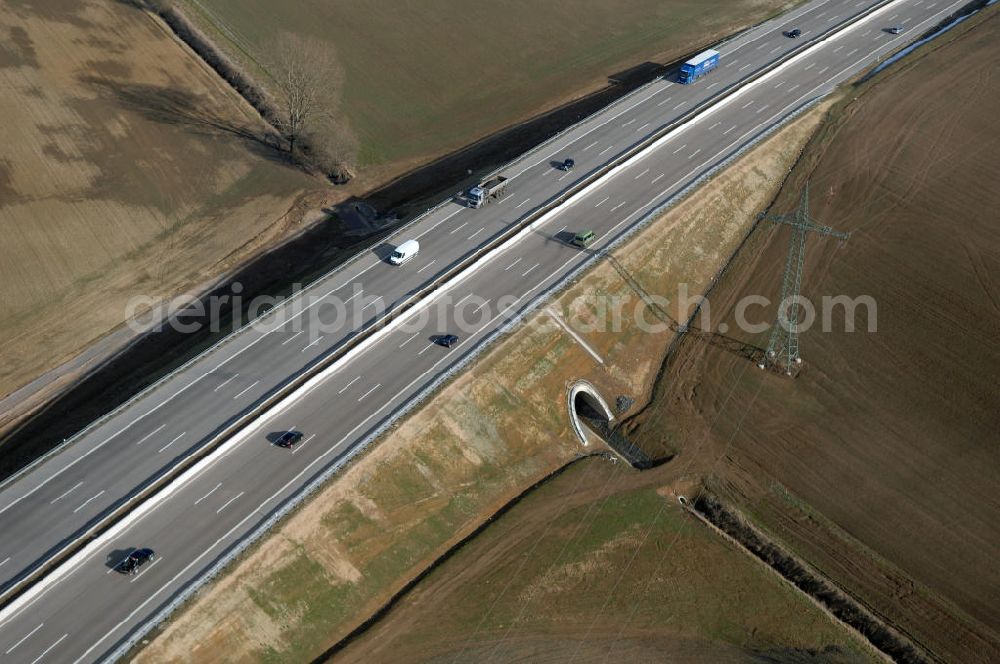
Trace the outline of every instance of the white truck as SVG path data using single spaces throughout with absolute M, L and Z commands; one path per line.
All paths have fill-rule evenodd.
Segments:
M 490 202 L 503 196 L 506 190 L 508 182 L 508 178 L 504 176 L 496 176 L 468 190 L 467 197 L 468 203 L 470 207 L 477 209 Z

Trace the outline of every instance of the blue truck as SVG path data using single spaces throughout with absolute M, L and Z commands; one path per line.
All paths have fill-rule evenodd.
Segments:
M 718 51 L 710 49 L 699 54 L 682 64 L 678 81 L 683 84 L 687 84 L 692 82 L 714 69 L 718 66 L 720 55 Z

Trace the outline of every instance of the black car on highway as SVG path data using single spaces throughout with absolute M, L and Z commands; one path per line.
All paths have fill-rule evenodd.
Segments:
M 304 435 L 301 431 L 290 430 L 282 433 L 275 442 L 277 446 L 289 449 L 293 448 L 297 444 L 303 439 Z
M 139 569 L 147 563 L 155 559 L 155 554 L 153 550 L 148 548 L 141 548 L 132 552 L 119 564 L 118 569 L 121 573 L 130 575 L 138 573 Z
M 785 31 L 783 33 L 786 37 L 793 38 L 798 38 L 801 34 L 801 30 L 797 28 Z
M 459 337 L 453 334 L 448 334 L 437 337 L 436 342 L 443 347 L 450 348 L 459 341 Z
M 562 171 L 570 171 L 574 168 L 575 164 L 574 159 L 570 158 L 566 158 L 559 167 Z

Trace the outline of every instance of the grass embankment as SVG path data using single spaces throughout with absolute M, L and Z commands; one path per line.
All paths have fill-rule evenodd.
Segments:
M 274 37 L 281 31 L 327 39 L 335 48 L 346 75 L 339 109 L 358 140 L 362 182 L 370 186 L 605 85 L 608 77 L 645 61 L 668 62 L 792 4 L 775 0 L 627 0 L 611 3 L 588 0 L 516 0 L 498 4 L 438 0 L 407 4 L 372 1 L 341 3 L 274 3 L 267 0 L 183 0 L 184 11 L 232 57 L 254 71 L 273 58 Z
M 0 167 L 0 337 L 4 360 L 0 365 L 0 398 L 73 357 L 123 322 L 130 296 L 169 297 L 201 286 L 290 230 L 297 220 L 282 217 L 304 194 L 322 187 L 252 137 L 266 131 L 252 109 L 149 16 L 126 3 L 86 2 L 4 4 L 0 11 L 0 69 L 3 154 Z
M 574 379 L 588 379 L 610 400 L 625 394 L 642 401 L 659 367 L 652 359 L 662 354 L 673 333 L 643 334 L 635 328 L 630 306 L 625 306 L 622 331 L 584 331 L 582 324 L 604 299 L 616 295 L 632 306 L 640 300 L 623 273 L 652 293 L 674 298 L 682 281 L 694 292 L 702 291 L 742 238 L 755 214 L 774 192 L 820 117 L 816 110 L 745 157 L 710 184 L 667 213 L 616 254 L 617 263 L 604 263 L 556 298 L 548 308 L 573 325 L 606 362 L 601 366 L 546 313 L 537 313 L 395 429 L 243 559 L 232 572 L 204 592 L 139 655 L 139 661 L 217 660 L 298 661 L 319 655 L 376 612 L 389 598 L 511 499 L 585 450 L 572 433 L 566 409 L 566 390 Z M 718 600 L 707 597 L 704 611 Z
M 719 348 L 687 339 L 669 360 L 655 406 L 631 425 L 639 443 L 666 435 L 702 443 L 711 488 L 753 518 L 758 526 L 940 661 L 985 662 L 1000 661 L 1000 571 L 995 560 L 1000 544 L 1000 506 L 995 469 L 1000 466 L 997 376 L 1000 372 L 1000 240 L 996 223 L 1000 202 L 1000 142 L 999 89 L 1000 12 L 992 7 L 853 91 L 833 110 L 779 197 L 776 211 L 792 209 L 807 178 L 812 190 L 811 215 L 821 223 L 852 234 L 846 245 L 820 236 L 809 237 L 803 291 L 822 315 L 822 295 L 871 296 L 877 305 L 877 332 L 866 331 L 876 314 L 859 307 L 855 332 L 847 332 L 843 309 L 833 314 L 829 333 L 818 323 L 800 337 L 804 368 L 795 380 L 763 372 Z M 742 334 L 734 323 L 734 304 L 746 294 L 778 297 L 789 229 L 762 226 L 712 293 L 713 318 L 749 345 L 766 345 L 766 335 Z M 751 312 L 754 323 L 769 316 Z

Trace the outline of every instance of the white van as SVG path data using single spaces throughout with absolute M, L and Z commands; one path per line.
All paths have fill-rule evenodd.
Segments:
M 408 261 L 418 254 L 419 250 L 419 243 L 415 240 L 409 240 L 399 244 L 389 258 L 390 262 L 395 265 L 400 265 Z

